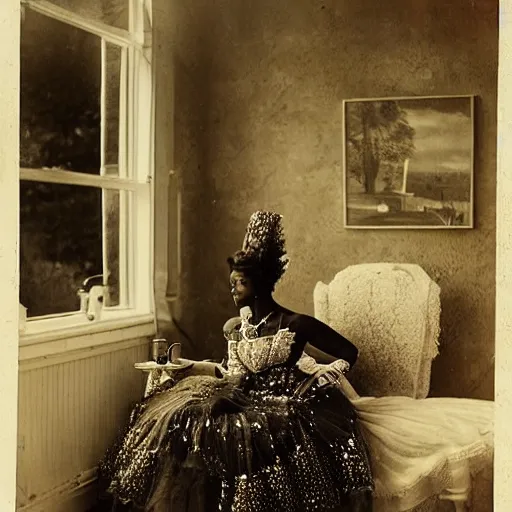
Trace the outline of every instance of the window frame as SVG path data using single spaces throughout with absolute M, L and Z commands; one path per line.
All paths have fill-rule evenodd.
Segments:
M 128 233 L 125 237 L 121 236 L 120 250 L 126 263 L 126 275 L 129 303 L 125 306 L 103 308 L 100 319 L 89 320 L 83 312 L 75 311 L 20 320 L 20 346 L 27 346 L 43 342 L 82 336 L 141 325 L 155 324 L 153 277 L 154 269 L 154 160 L 153 156 L 154 138 L 154 89 L 151 36 L 151 2 L 138 0 L 128 0 L 129 16 L 129 29 L 123 30 L 79 15 L 44 0 L 20 0 L 21 6 L 102 38 L 102 48 L 108 42 L 122 48 L 122 65 L 127 73 L 121 73 L 121 81 L 126 80 L 121 88 L 126 97 L 121 96 L 119 118 L 120 140 L 118 168 L 119 176 L 104 176 L 105 165 L 103 161 L 99 176 L 70 171 L 20 168 L 19 180 L 94 187 L 103 190 L 119 190 L 131 192 L 125 222 L 120 225 L 121 233 Z

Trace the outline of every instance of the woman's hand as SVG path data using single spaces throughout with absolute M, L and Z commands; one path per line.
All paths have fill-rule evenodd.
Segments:
M 179 368 L 178 371 L 183 370 L 183 374 L 186 376 L 199 375 L 214 376 L 220 378 L 224 376 L 225 371 L 223 367 L 218 363 L 213 362 L 209 361 L 194 361 L 181 358 L 176 362 L 182 363 L 183 362 L 185 366 L 183 368 Z

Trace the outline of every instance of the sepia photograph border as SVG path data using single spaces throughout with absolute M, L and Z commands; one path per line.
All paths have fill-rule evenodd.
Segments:
M 0 125 L 4 136 L 0 146 L 0 182 L 0 196 L 4 205 L 3 228 L 0 234 L 0 302 L 3 313 L 0 319 L 3 337 L 1 368 L 3 377 L 0 383 L 4 420 L 0 428 L 0 445 L 3 463 L 0 472 L 0 510 L 15 511 L 17 424 L 18 347 L 17 260 L 17 212 L 11 210 L 17 203 L 18 171 L 17 159 L 18 141 L 19 135 L 15 120 L 17 116 L 18 94 L 17 82 L 19 73 L 16 50 L 18 43 L 19 24 L 12 22 L 12 13 L 19 14 L 19 0 L 3 0 L 0 4 L 0 40 L 0 67 L 3 71 L 3 79 L 0 83 L 0 103 L 4 115 L 0 119 Z M 498 87 L 498 140 L 497 144 L 496 285 L 497 289 L 496 326 L 496 431 L 494 511 L 501 512 L 512 510 L 512 445 L 509 441 L 512 410 L 512 303 L 509 299 L 512 294 L 512 182 L 509 177 L 512 158 L 512 59 L 512 11 L 512 0 L 500 0 L 500 26 L 499 43 L 500 61 Z
M 401 96 L 357 98 L 344 99 L 342 103 L 342 158 L 343 214 L 343 228 L 353 230 L 463 230 L 474 229 L 474 221 L 475 199 L 474 189 L 475 169 L 475 104 L 477 95 L 473 94 L 457 94 L 453 95 L 432 95 L 410 96 Z M 469 223 L 462 225 L 434 225 L 427 224 L 423 225 L 413 224 L 387 225 L 361 224 L 362 225 L 349 224 L 348 219 L 349 206 L 348 201 L 349 198 L 348 185 L 347 146 L 347 123 L 348 119 L 347 112 L 347 106 L 354 103 L 370 102 L 397 101 L 446 100 L 461 99 L 465 99 L 469 102 L 471 130 L 470 135 L 470 155 L 471 159 L 470 182 L 470 188 Z

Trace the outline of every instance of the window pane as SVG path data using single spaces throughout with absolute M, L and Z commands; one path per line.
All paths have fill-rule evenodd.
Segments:
M 21 181 L 20 189 L 20 301 L 28 309 L 28 317 L 79 311 L 80 307 L 78 292 L 86 278 L 98 275 L 104 275 L 103 281 L 109 285 L 104 294 L 104 307 L 114 306 L 120 304 L 120 273 L 119 268 L 121 207 L 126 203 L 126 192 L 106 191 L 97 188 L 68 185 Z
M 107 285 L 105 292 L 105 307 L 111 307 L 120 305 L 120 270 L 119 266 L 120 242 L 120 227 L 121 197 L 125 197 L 126 193 L 114 190 L 103 190 L 104 220 L 104 244 L 105 248 L 104 259 L 104 281 Z
M 91 174 L 100 174 L 101 163 L 106 164 L 104 174 L 118 175 L 120 88 L 122 50 L 114 45 L 103 44 L 99 37 L 27 9 L 22 25 L 21 36 L 20 158 L 22 167 L 35 168 L 57 168 Z M 102 132 L 104 157 L 102 160 Z M 102 92 L 102 67 L 104 88 Z
M 104 117 L 105 129 L 104 142 L 105 146 L 104 153 L 105 175 L 118 175 L 117 165 L 119 162 L 119 126 L 121 82 L 121 67 L 122 51 L 120 47 L 107 43 L 105 46 L 105 108 Z
M 102 240 L 101 189 L 32 182 L 21 182 L 20 187 L 20 301 L 28 309 L 28 317 L 80 310 L 80 302 L 77 293 L 85 278 L 102 273 Z
M 50 2 L 60 7 L 64 8 L 82 16 L 88 18 L 119 28 L 129 30 L 129 0 L 50 0 Z

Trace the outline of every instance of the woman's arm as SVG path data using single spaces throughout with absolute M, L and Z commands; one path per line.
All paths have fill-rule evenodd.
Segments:
M 225 371 L 220 364 L 209 361 L 191 361 L 189 362 L 193 363 L 191 367 L 183 370 L 183 374 L 187 376 L 198 375 L 203 375 L 214 376 L 220 378 L 222 378 Z M 188 362 L 190 360 L 179 360 Z M 180 372 L 180 370 L 177 371 Z
M 329 364 L 333 362 L 338 359 L 334 356 L 327 353 L 310 344 L 311 343 L 306 343 L 304 350 L 305 353 L 315 359 L 316 362 L 320 364 Z
M 349 340 L 327 325 L 313 317 L 305 315 L 300 315 L 297 320 L 297 325 L 289 327 L 296 332 L 300 333 L 300 337 L 306 342 L 305 348 L 305 352 L 322 364 L 329 364 L 335 360 L 342 359 L 348 363 L 351 368 L 356 363 L 358 355 L 358 349 Z

